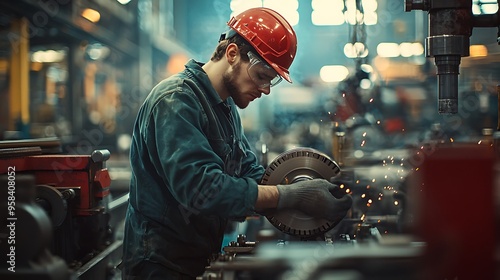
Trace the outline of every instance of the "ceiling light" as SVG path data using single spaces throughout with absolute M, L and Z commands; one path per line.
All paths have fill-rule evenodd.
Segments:
M 82 16 L 83 17 L 91 22 L 95 23 L 99 21 L 100 19 L 100 13 L 97 11 L 90 8 L 87 8 L 83 10 L 81 14 Z
M 342 65 L 324 65 L 320 70 L 320 78 L 325 82 L 339 82 L 345 80 L 349 74 L 349 72 L 348 68 Z

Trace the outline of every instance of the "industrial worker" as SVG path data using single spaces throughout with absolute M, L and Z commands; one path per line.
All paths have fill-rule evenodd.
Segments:
M 210 61 L 204 64 L 190 59 L 183 71 L 160 82 L 149 94 L 139 110 L 134 127 L 130 155 L 132 174 L 128 209 L 126 214 L 122 265 L 122 279 L 194 279 L 202 274 L 212 258 L 220 252 L 225 228 L 229 220 L 244 220 L 247 216 L 270 211 L 293 208 L 313 217 L 323 218 L 333 221 L 340 221 L 346 214 L 352 203 L 350 196 L 333 196 L 332 191 L 338 187 L 323 178 L 276 186 L 259 184 L 264 171 L 244 134 L 237 108 L 243 109 L 253 100 L 270 93 L 270 88 L 283 79 L 291 82 L 288 70 L 295 56 L 297 44 L 296 34 L 289 23 L 279 13 L 267 8 L 252 8 L 233 17 L 228 21 L 229 30 L 222 34 Z

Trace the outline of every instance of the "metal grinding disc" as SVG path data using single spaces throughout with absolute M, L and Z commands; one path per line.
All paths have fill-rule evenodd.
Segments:
M 340 173 L 340 168 L 337 163 L 324 154 L 312 148 L 296 148 L 285 152 L 276 157 L 268 166 L 261 180 L 261 184 L 266 185 L 285 185 L 304 180 L 311 180 L 317 178 L 329 179 Z M 331 221 L 311 217 L 298 210 L 290 209 L 285 210 L 275 211 L 273 213 L 266 216 L 270 223 L 283 232 L 290 235 L 304 237 L 310 237 L 322 234 L 333 228 L 338 222 Z

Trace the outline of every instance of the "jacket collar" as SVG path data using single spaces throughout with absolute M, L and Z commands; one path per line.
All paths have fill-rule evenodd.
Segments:
M 186 74 L 196 82 L 204 91 L 205 96 L 206 95 L 207 99 L 213 107 L 214 106 L 223 103 L 223 101 L 212 85 L 208 76 L 202 67 L 205 63 L 198 62 L 192 59 L 185 64 L 186 70 Z

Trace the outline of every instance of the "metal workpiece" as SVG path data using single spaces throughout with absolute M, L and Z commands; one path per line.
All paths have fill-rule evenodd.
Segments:
M 269 185 L 275 185 L 280 184 L 284 185 L 306 180 L 310 180 L 318 178 L 329 179 L 340 173 L 340 166 L 326 155 L 314 149 L 308 148 L 296 148 L 285 152 L 276 157 L 268 166 L 262 179 L 260 184 Z M 305 238 L 314 237 L 323 234 L 333 228 L 337 223 L 321 219 L 313 218 L 297 210 L 290 209 L 277 211 L 272 214 L 265 216 L 271 224 L 284 233 L 294 236 Z
M 223 247 L 223 250 L 226 256 L 233 256 L 236 254 L 249 253 L 253 253 L 254 249 L 256 248 L 257 242 L 253 241 L 248 241 L 246 240 L 246 236 L 243 234 L 239 234 L 236 241 L 231 241 L 228 245 L 228 246 Z

